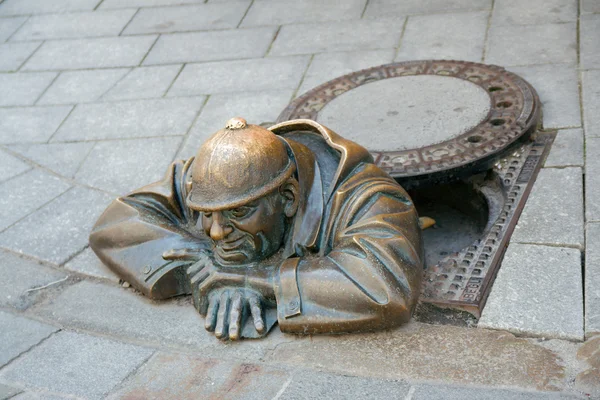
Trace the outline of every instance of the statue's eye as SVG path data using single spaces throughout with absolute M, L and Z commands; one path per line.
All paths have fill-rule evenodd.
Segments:
M 231 215 L 235 218 L 242 218 L 246 216 L 250 213 L 251 209 L 252 208 L 246 207 L 240 207 L 230 211 Z

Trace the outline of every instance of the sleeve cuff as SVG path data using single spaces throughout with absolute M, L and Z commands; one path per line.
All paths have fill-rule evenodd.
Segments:
M 278 314 L 285 319 L 294 317 L 301 314 L 301 299 L 298 287 L 297 276 L 297 269 L 301 258 L 288 258 L 279 266 L 278 278 L 276 283 L 277 287 L 276 289 L 278 308 Z

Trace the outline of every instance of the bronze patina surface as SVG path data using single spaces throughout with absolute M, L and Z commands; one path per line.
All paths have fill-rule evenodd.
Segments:
M 290 119 L 305 118 L 319 121 L 319 113 L 332 100 L 355 88 L 382 80 L 407 76 L 432 75 L 456 78 L 468 81 L 482 88 L 490 97 L 491 106 L 488 115 L 481 123 L 464 133 L 448 140 L 422 147 L 393 151 L 371 151 L 376 165 L 398 180 L 406 189 L 440 183 L 484 171 L 492 167 L 497 159 L 507 155 L 526 140 L 535 130 L 540 117 L 540 102 L 534 89 L 525 80 L 501 67 L 470 62 L 447 60 L 425 60 L 393 63 L 354 72 L 329 81 L 309 91 L 292 102 L 278 117 L 279 122 Z M 377 134 L 375 126 L 373 134 Z
M 398 183 L 375 164 L 371 154 L 361 146 L 345 139 L 318 123 L 310 120 L 287 121 L 266 129 L 235 118 L 202 145 L 195 158 L 173 163 L 162 181 L 144 187 L 114 201 L 99 219 L 90 236 L 90 245 L 101 260 L 120 276 L 147 296 L 156 299 L 191 293 L 196 308 L 205 318 L 205 327 L 219 338 L 257 337 L 266 334 L 277 321 L 282 331 L 303 334 L 367 331 L 395 327 L 409 320 L 420 296 L 424 254 L 417 213 L 410 197 Z

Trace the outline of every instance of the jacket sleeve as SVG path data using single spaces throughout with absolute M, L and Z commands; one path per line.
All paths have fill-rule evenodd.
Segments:
M 185 197 L 189 188 L 187 181 L 192 160 L 185 161 L 177 161 L 172 164 L 163 180 L 137 190 L 126 196 L 117 198 L 104 212 L 95 225 L 90 236 L 90 246 L 102 261 L 118 275 L 150 298 L 161 299 L 190 292 L 189 284 L 185 275 L 184 267 L 189 263 L 178 261 L 166 261 L 161 256 L 167 250 L 187 248 L 198 249 L 207 248 L 207 241 L 200 229 L 194 228 L 198 215 L 185 206 Z
M 337 333 L 390 328 L 409 321 L 419 296 L 423 264 L 422 238 L 416 211 L 407 193 L 389 177 L 376 177 L 361 173 L 349 180 L 339 188 L 329 208 L 331 222 L 325 232 L 325 251 L 318 255 L 286 259 L 280 267 L 275 285 L 278 308 L 278 320 L 282 331 L 297 333 Z

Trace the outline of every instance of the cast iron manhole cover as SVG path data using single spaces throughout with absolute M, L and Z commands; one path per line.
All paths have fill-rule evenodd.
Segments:
M 292 119 L 305 118 L 321 122 L 343 136 L 367 147 L 372 153 L 378 165 L 408 188 L 470 175 L 490 168 L 496 159 L 507 154 L 535 130 L 539 117 L 539 100 L 533 88 L 524 80 L 500 67 L 469 62 L 441 61 L 414 61 L 388 64 L 344 75 L 315 88 L 293 101 L 278 117 L 278 122 Z

